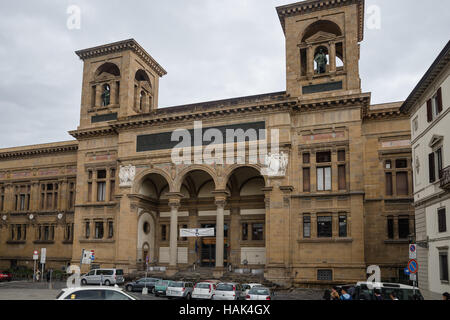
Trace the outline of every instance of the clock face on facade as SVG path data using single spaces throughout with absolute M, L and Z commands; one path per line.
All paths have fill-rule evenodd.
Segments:
M 2 217 L 3 221 L 6 221 L 7 217 L 8 216 L 4 215 Z
M 33 220 L 34 216 L 33 214 L 30 214 L 29 217 L 30 220 Z
M 62 212 L 61 214 L 60 212 L 57 216 L 58 219 L 61 220 L 63 216 Z

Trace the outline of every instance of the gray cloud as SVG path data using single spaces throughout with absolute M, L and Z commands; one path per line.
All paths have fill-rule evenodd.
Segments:
M 160 82 L 160 107 L 285 90 L 285 57 L 284 36 L 275 10 L 276 6 L 291 3 L 285 0 L 178 0 L 164 1 L 74 0 L 68 1 L 44 0 L 38 1 L 1 1 L 0 9 L 0 147 L 6 147 L 59 141 L 73 139 L 66 133 L 78 126 L 81 89 L 82 63 L 74 54 L 76 50 L 133 37 L 169 72 Z M 448 40 L 450 22 L 449 3 L 439 0 L 420 1 L 412 0 L 366 0 L 366 6 L 377 5 L 381 8 L 381 30 L 365 30 L 365 39 L 361 45 L 360 69 L 363 91 L 372 93 L 372 103 L 404 100 Z M 67 7 L 74 4 L 81 8 L 81 30 L 67 30 Z

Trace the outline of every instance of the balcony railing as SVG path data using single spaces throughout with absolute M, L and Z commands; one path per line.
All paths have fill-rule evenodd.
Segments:
M 450 190 L 450 166 L 447 167 L 441 170 L 441 172 L 440 187 L 443 189 Z

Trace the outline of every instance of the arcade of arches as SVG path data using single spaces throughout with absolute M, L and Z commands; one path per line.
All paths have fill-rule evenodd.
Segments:
M 205 267 L 225 267 L 229 265 L 237 266 L 244 264 L 251 266 L 264 268 L 265 262 L 265 197 L 264 193 L 265 181 L 257 169 L 245 166 L 234 169 L 228 177 L 225 190 L 218 190 L 213 177 L 206 171 L 200 169 L 189 171 L 180 178 L 179 188 L 178 192 L 171 192 L 170 181 L 161 174 L 153 173 L 146 175 L 139 182 L 138 192 L 140 217 L 138 235 L 138 262 L 143 263 L 148 255 L 150 262 L 156 264 L 167 264 L 171 267 L 196 264 Z M 181 228 L 215 228 L 215 237 L 187 238 L 180 238 L 180 232 Z

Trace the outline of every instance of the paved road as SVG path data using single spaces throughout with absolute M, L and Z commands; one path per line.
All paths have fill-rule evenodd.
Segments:
M 0 300 L 53 300 L 57 296 L 61 289 L 67 287 L 65 282 L 53 282 L 51 290 L 47 282 L 36 283 L 24 281 L 13 281 L 11 282 L 0 282 Z M 308 289 L 297 289 L 290 291 L 276 292 L 273 300 L 320 300 L 324 290 Z M 155 297 L 153 294 L 143 295 L 139 292 L 133 292 L 132 294 L 143 300 L 167 300 L 163 297 Z

